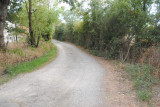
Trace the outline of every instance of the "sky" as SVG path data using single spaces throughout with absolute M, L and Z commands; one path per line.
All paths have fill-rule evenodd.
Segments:
M 156 13 L 156 5 L 154 3 L 152 6 L 151 13 L 154 14 Z

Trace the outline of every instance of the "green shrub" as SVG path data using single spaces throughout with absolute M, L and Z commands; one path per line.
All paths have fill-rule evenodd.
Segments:
M 57 26 L 55 30 L 54 38 L 61 41 L 64 41 L 64 25 L 62 24 L 58 26 Z
M 102 51 L 94 50 L 89 50 L 90 53 L 96 56 L 102 57 L 106 57 L 106 53 Z

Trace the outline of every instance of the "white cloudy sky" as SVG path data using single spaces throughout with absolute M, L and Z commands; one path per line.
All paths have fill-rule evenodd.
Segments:
M 154 3 L 152 6 L 151 13 L 153 13 L 153 15 L 156 11 L 156 5 Z

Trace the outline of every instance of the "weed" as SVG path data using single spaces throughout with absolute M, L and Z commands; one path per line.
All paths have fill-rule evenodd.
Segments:
M 50 50 L 44 53 L 44 51 L 40 46 L 37 50 L 36 48 L 37 51 L 40 50 L 39 52 L 41 55 L 42 56 L 35 58 L 37 59 L 27 60 L 29 61 L 23 60 L 23 62 L 19 62 L 19 63 L 14 59 L 12 59 L 12 61 L 16 61 L 15 65 L 14 63 L 9 64 L 9 62 L 5 62 L 5 61 L 4 59 L 5 64 L 5 68 L 4 69 L 3 74 L 5 74 L 4 76 L 0 75 L 0 84 L 2 84 L 6 82 L 12 78 L 13 77 L 21 73 L 31 72 L 32 71 L 38 68 L 43 65 L 47 62 L 56 57 L 57 51 L 56 47 L 52 45 L 47 47 L 51 49 L 47 49 Z M 25 51 L 29 54 L 27 54 L 28 56 L 25 57 L 29 58 L 27 57 L 30 56 L 32 53 L 30 55 L 29 52 L 33 52 L 29 50 L 28 51 L 28 47 L 27 50 L 23 50 Z M 36 52 L 32 54 L 34 54 L 34 56 L 35 56 L 37 52 Z M 0 57 L 1 58 L 2 58 L 4 57 Z M 47 45 L 46 43 L 45 45 Z M 0 64 L 2 64 L 1 62 Z M 43 53 L 45 54 L 42 54 Z
M 24 53 L 23 52 L 21 48 L 17 48 L 10 50 L 9 53 L 13 53 L 18 55 L 19 56 L 23 56 Z
M 137 93 L 138 99 L 149 102 L 151 100 L 152 94 L 150 91 L 144 90 L 141 90 L 137 91 Z
M 152 94 L 152 86 L 154 82 L 155 84 L 157 80 L 156 79 L 153 74 L 154 74 L 155 69 L 152 67 L 148 65 L 137 64 L 135 65 L 132 64 L 130 65 L 125 66 L 125 70 L 128 72 L 129 76 L 129 77 L 133 82 L 134 89 L 138 92 L 137 93 L 138 98 L 144 101 L 148 101 L 149 102 L 151 98 Z
M 20 73 L 30 72 L 36 69 L 41 66 L 48 61 L 54 57 L 55 59 L 56 53 L 56 47 L 53 47 L 50 52 L 45 55 L 41 57 L 30 62 L 21 63 L 15 66 L 9 67 L 8 73 L 11 75 L 15 75 L 14 76 Z

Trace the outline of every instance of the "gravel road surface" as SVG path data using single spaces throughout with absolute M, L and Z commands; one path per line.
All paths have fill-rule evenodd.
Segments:
M 105 74 L 105 70 L 94 58 L 83 52 L 81 50 L 70 44 L 53 40 L 53 42 L 57 47 L 59 52 L 58 56 L 54 61 L 42 68 L 31 73 L 19 75 L 18 77 L 12 80 L 7 83 L 0 86 L 0 107 L 105 107 L 105 97 L 103 85 L 103 79 Z

